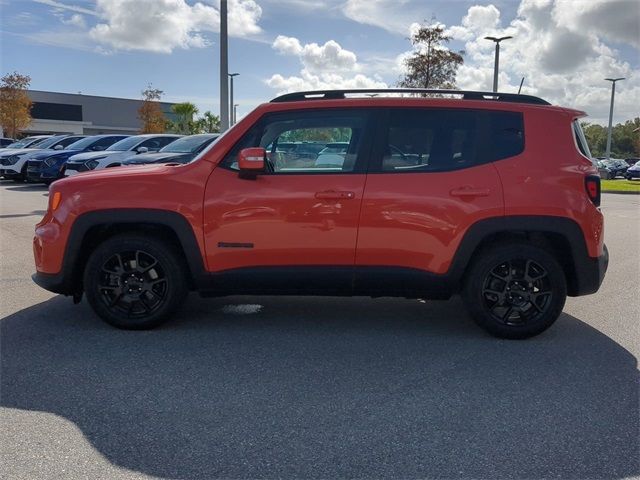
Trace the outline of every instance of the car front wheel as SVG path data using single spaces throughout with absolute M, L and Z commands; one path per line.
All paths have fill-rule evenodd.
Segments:
M 84 273 L 84 289 L 90 304 L 96 313 L 109 324 L 118 328 L 139 330 L 157 327 L 168 319 L 182 304 L 188 292 L 185 270 L 180 258 L 171 246 L 166 243 L 147 236 L 134 234 L 121 234 L 107 240 L 96 248 L 89 258 Z
M 483 252 L 467 273 L 463 294 L 463 298 L 471 315 L 477 324 L 494 336 L 510 339 L 524 339 L 540 334 L 554 323 L 561 313 L 566 299 L 566 282 L 563 270 L 554 257 L 544 249 L 524 243 L 510 243 L 496 246 Z

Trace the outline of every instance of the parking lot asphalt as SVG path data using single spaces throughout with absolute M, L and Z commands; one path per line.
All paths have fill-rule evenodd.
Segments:
M 604 284 L 596 295 L 569 299 L 560 320 L 546 333 L 524 342 L 493 339 L 474 326 L 457 298 L 444 302 L 397 299 L 232 297 L 206 300 L 193 295 L 175 321 L 149 333 L 117 331 L 98 320 L 84 301 L 75 307 L 70 299 L 50 294 L 32 283 L 33 260 L 31 250 L 33 227 L 46 209 L 47 188 L 0 182 L 0 320 L 1 478 L 333 478 L 356 477 L 401 478 L 630 478 L 640 476 L 638 357 L 640 353 L 640 196 L 603 194 L 607 243 L 612 258 Z

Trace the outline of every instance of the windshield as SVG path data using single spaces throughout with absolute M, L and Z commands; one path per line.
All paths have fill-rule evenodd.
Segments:
M 86 137 L 76 141 L 72 143 L 65 148 L 68 150 L 82 150 L 86 149 L 92 145 L 93 143 L 98 142 L 101 138 L 90 137 Z
M 58 142 L 66 137 L 66 136 L 62 135 L 58 135 L 46 139 L 43 141 L 39 142 L 36 144 L 38 148 L 47 149 L 51 147 Z
M 193 136 L 184 137 L 173 142 L 160 150 L 160 152 L 167 153 L 195 153 L 203 145 L 215 138 L 217 136 L 207 135 L 195 135 Z
M 25 148 L 28 146 L 34 146 L 42 142 L 49 137 L 42 138 L 34 137 L 26 137 L 7 146 L 7 148 Z
M 146 137 L 135 136 L 129 137 L 119 141 L 115 143 L 106 149 L 106 151 L 127 151 L 131 150 L 146 139 Z

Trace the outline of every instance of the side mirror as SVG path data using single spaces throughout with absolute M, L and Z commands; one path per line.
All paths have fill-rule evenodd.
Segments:
M 52 149 L 57 150 L 62 150 L 64 147 L 61 145 L 59 144 L 57 145 Z
M 142 146 L 136 149 L 137 153 L 142 154 L 142 153 L 146 153 L 150 150 L 146 147 Z
M 256 147 L 254 148 L 247 148 L 240 151 L 238 159 L 238 166 L 240 171 L 240 175 L 245 178 L 255 178 L 258 173 L 264 172 L 265 164 L 266 150 L 263 148 Z

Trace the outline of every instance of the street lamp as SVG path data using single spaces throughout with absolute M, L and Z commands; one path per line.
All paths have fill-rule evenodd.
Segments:
M 611 99 L 609 117 L 608 133 L 607 138 L 606 151 L 605 155 L 608 160 L 610 157 L 611 141 L 612 133 L 612 121 L 614 104 L 615 90 L 615 85 L 617 81 L 624 80 L 626 78 L 614 78 L 616 79 L 609 78 L 604 79 L 612 82 Z
M 228 75 L 230 79 L 230 102 L 229 104 L 230 108 L 229 110 L 231 114 L 230 126 L 233 126 L 235 123 L 235 116 L 233 115 L 234 101 L 234 77 L 239 75 L 239 73 L 230 73 Z
M 237 121 L 237 107 L 240 105 L 238 104 L 234 104 L 233 109 L 233 122 L 234 126 Z
M 228 9 L 227 0 L 221 0 L 220 3 L 220 129 L 222 133 L 229 128 L 229 115 L 228 82 L 228 26 L 227 17 Z
M 493 92 L 497 92 L 498 82 L 499 59 L 500 45 L 501 41 L 513 38 L 512 36 L 498 37 L 500 38 L 487 36 L 485 39 L 489 40 L 494 41 L 496 45 L 495 48 L 494 74 L 493 83 Z

